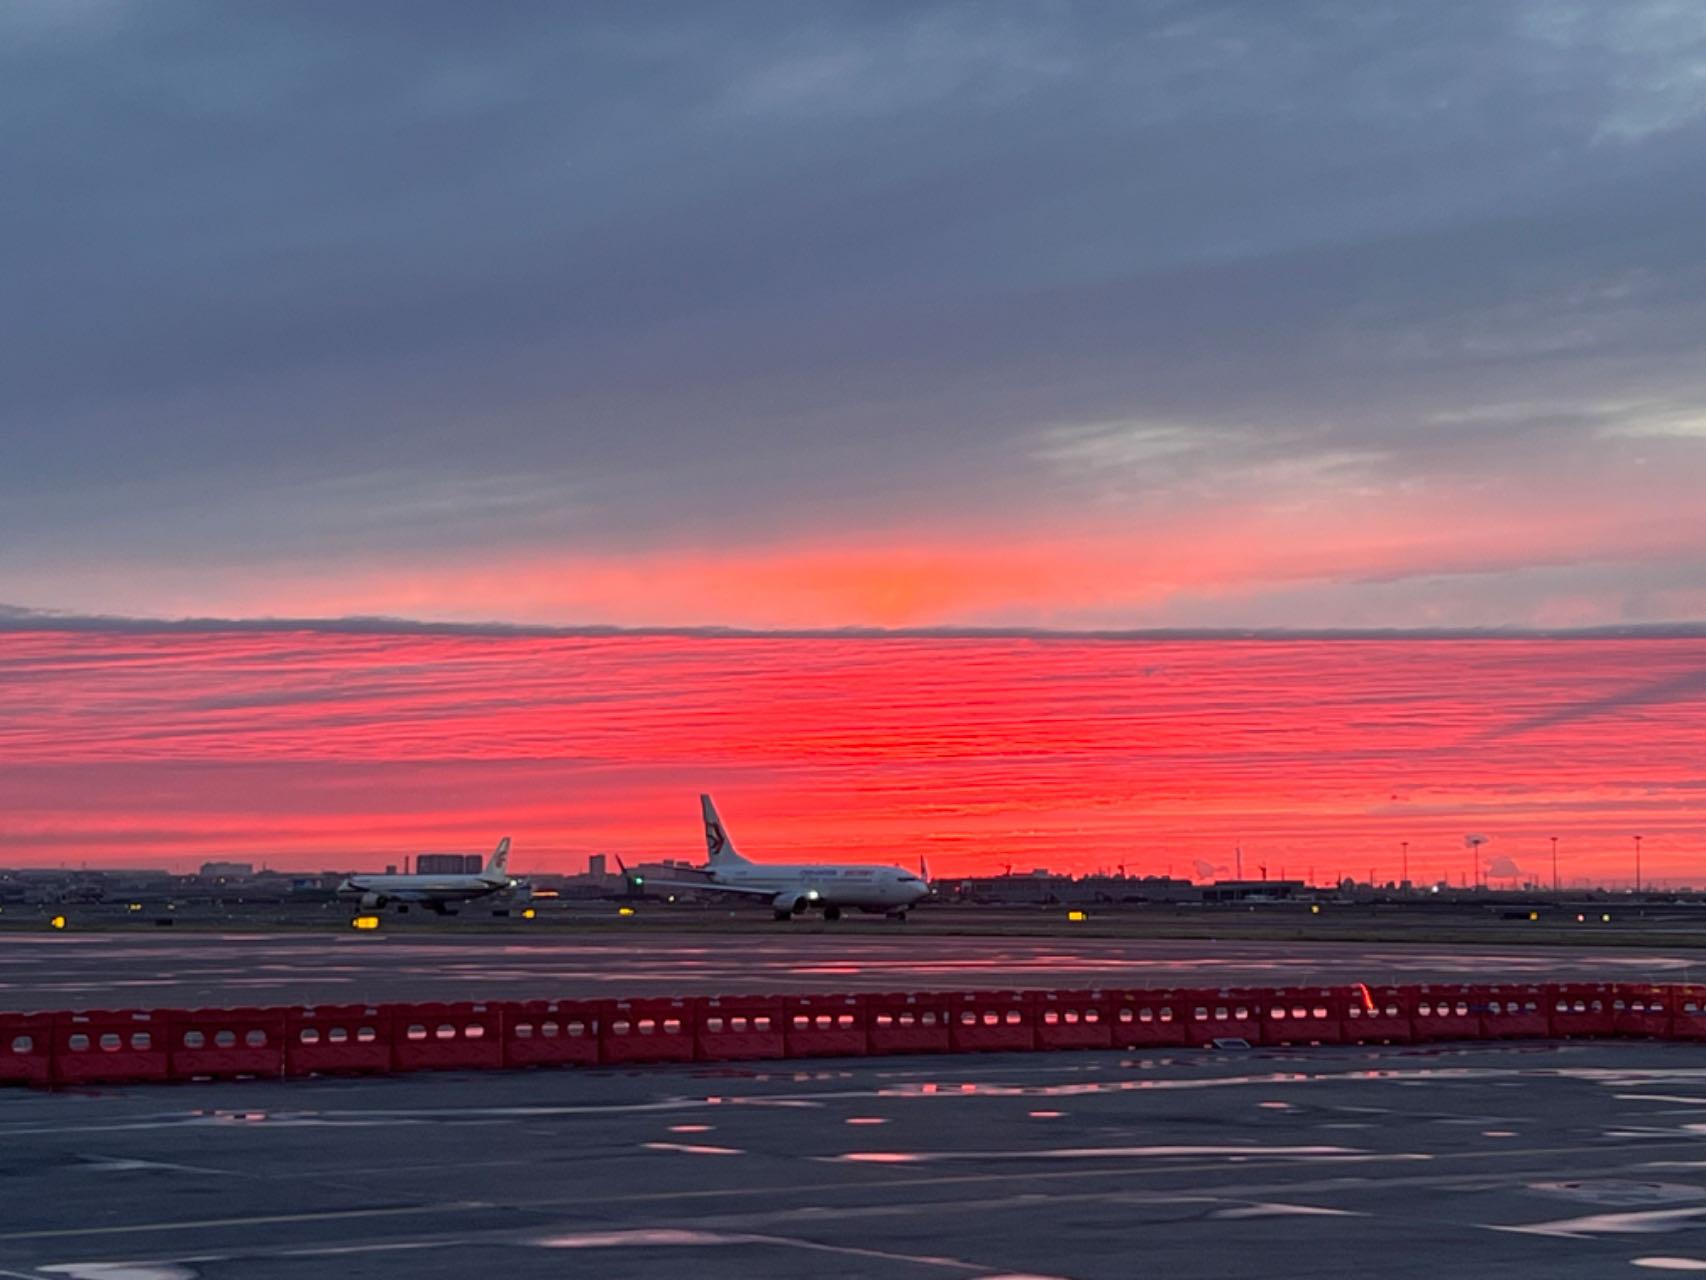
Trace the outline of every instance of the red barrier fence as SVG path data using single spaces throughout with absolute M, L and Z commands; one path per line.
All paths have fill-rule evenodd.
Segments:
M 1358 984 L 1335 987 L 931 992 L 318 1006 L 314 1007 L 0 1013 L 0 1084 L 67 1085 L 545 1066 L 704 1062 L 809 1057 L 1084 1048 L 1177 1048 L 1239 1038 L 1253 1045 L 1355 1044 L 1583 1037 L 1633 1037 L 1706 1042 L 1706 985 L 1607 983 L 1374 986 Z
M 504 1008 L 503 1061 L 508 1067 L 535 1066 L 594 1065 L 600 1061 L 600 1031 L 606 1002 L 592 1000 L 574 1001 L 535 1000 L 509 1003 Z
M 1670 987 L 1673 1010 L 1670 1038 L 1683 1041 L 1695 1041 L 1706 1040 L 1706 985 L 1694 984 L 1675 984 Z
M 1481 1037 L 1488 1039 L 1521 1038 L 1545 1038 L 1550 1032 L 1548 1006 L 1549 994 L 1545 988 L 1537 985 L 1494 985 L 1475 988 L 1481 1019 Z
M 1035 993 L 1034 1004 L 1036 1046 L 1045 1049 L 1088 1048 L 1108 1048 L 1113 1046 L 1113 1024 L 1110 1014 L 1110 1000 L 1107 994 L 1096 990 L 1061 990 Z
M 51 1039 L 52 1081 L 59 1084 L 80 1084 L 161 1081 L 169 1079 L 168 1025 L 164 1013 L 142 1010 L 123 1011 L 91 1010 L 53 1015 Z
M 1554 998 L 1549 1015 L 1549 1032 L 1554 1037 L 1600 1037 L 1612 1035 L 1615 1030 L 1615 988 L 1613 984 L 1572 984 L 1555 984 L 1548 988 Z
M 1265 1001 L 1262 1041 L 1267 1044 L 1336 1044 L 1344 1041 L 1345 1012 L 1350 995 L 1344 988 L 1299 988 L 1281 988 L 1269 994 Z
M 1408 1043 L 1415 1039 L 1407 988 L 1391 986 L 1370 987 L 1366 984 L 1357 984 L 1351 991 L 1346 1005 L 1343 1032 L 1346 1043 Z
M 203 1078 L 277 1077 L 284 1075 L 285 1011 L 281 1009 L 241 1008 L 237 1009 L 203 1009 L 173 1012 L 169 1016 L 169 1076 L 176 1080 Z
M 499 1006 L 469 1002 L 450 1003 L 422 1003 L 392 1007 L 392 1071 L 462 1069 L 491 1069 L 503 1066 L 503 1041 Z
M 1613 1027 L 1616 1035 L 1637 1038 L 1673 1039 L 1674 1012 L 1676 1001 L 1672 989 L 1661 985 L 1617 984 L 1613 1000 Z
M 864 1056 L 869 1052 L 866 1016 L 863 997 L 855 995 L 806 995 L 783 997 L 785 1047 L 788 1057 L 845 1056 Z
M 999 1051 L 1027 1051 L 1037 1048 L 1034 993 L 1017 991 L 973 991 L 959 994 L 954 1000 L 950 1015 L 949 1048 L 954 1052 Z
M 612 1001 L 600 1032 L 600 1062 L 605 1063 L 650 1063 L 674 1061 L 694 1061 L 696 1057 L 694 1020 L 700 1001 L 686 999 L 644 998 Z
M 53 1014 L 0 1014 L 0 1083 L 46 1084 L 50 1082 L 52 1061 L 51 1050 Z
M 284 1072 L 288 1078 L 319 1074 L 384 1073 L 391 1070 L 392 1019 L 389 1008 L 358 1004 L 347 1004 L 297 1009 L 286 1011 Z
M 881 993 L 866 996 L 868 1050 L 871 1054 L 948 1052 L 950 1048 L 948 1023 L 952 997 L 945 993 Z
M 718 1061 L 772 1059 L 786 1056 L 782 999 L 778 997 L 738 996 L 703 998 L 693 1002 L 698 1006 L 695 1019 L 696 1055 L 700 1061 Z
M 1219 1039 L 1242 1039 L 1252 1044 L 1260 1043 L 1262 1030 L 1262 1004 L 1261 993 L 1239 988 L 1176 990 L 1170 994 L 1184 1006 L 1185 1028 L 1185 1044 L 1204 1047 Z

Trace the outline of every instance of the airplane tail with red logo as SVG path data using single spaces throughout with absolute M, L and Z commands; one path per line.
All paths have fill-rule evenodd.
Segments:
M 738 853 L 728 835 L 709 794 L 701 794 L 701 805 L 709 863 L 713 867 L 744 863 L 748 861 Z

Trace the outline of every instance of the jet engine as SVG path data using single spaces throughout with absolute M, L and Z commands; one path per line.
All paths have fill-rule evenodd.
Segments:
M 372 892 L 368 892 L 363 894 L 360 900 L 360 907 L 366 910 L 373 910 L 381 908 L 385 905 L 386 900 L 382 895 Z

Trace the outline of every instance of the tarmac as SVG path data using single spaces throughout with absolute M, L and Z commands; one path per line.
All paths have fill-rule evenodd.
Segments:
M 1426 982 L 1687 981 L 1706 971 L 1706 954 L 1687 948 L 1460 947 L 1402 944 L 1029 937 L 972 937 L 784 930 L 728 935 L 613 931 L 582 935 L 448 934 L 0 934 L 0 1009 L 201 1007 L 241 1005 L 889 990 L 1260 985 Z
M 0 1091 L 0 1276 L 51 1280 L 299 1280 L 306 1277 L 679 1277 L 834 1277 L 1125 1280 L 1130 1277 L 1600 1277 L 1706 1269 L 1706 1047 L 1635 1042 L 905 1058 L 749 1066 L 427 1075 L 391 1079 L 165 1086 L 54 1094 Z

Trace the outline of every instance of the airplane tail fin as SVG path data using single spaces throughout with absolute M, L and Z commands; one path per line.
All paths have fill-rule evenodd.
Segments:
M 508 861 L 510 846 L 510 838 L 506 836 L 500 840 L 495 850 L 489 857 L 485 867 L 480 874 L 481 879 L 491 883 L 503 884 L 509 881 Z
M 722 823 L 710 795 L 701 794 L 701 805 L 709 863 L 713 866 L 743 863 L 747 861 L 737 852 Z

